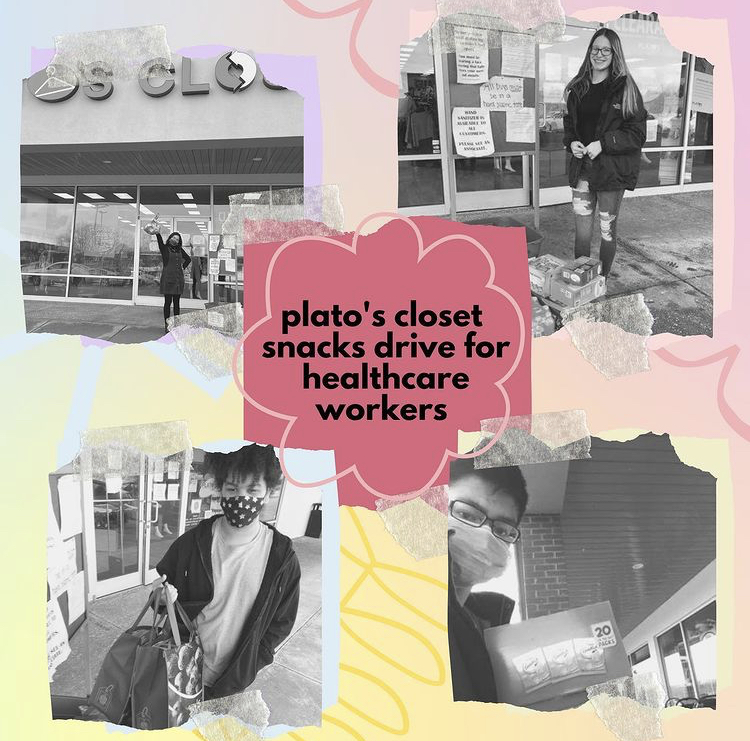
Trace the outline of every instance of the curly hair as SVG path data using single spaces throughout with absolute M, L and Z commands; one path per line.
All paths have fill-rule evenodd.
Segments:
M 282 476 L 280 464 L 272 445 L 263 446 L 256 444 L 250 444 L 230 453 L 207 453 L 205 460 L 206 471 L 211 473 L 214 477 L 217 486 L 220 490 L 230 474 L 237 474 L 239 478 L 243 479 L 252 474 L 262 475 L 268 489 L 273 489 L 280 483 Z

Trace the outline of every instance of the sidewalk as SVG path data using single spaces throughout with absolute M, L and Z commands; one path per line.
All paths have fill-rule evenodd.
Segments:
M 66 301 L 24 300 L 27 332 L 82 335 L 121 344 L 138 343 L 156 340 L 165 335 L 162 306 L 123 305 Z M 182 309 L 182 313 L 186 314 L 196 309 Z
M 679 335 L 712 334 L 713 292 L 713 191 L 703 191 L 678 194 L 643 196 L 624 199 L 618 221 L 618 249 L 607 288 L 608 297 L 641 293 L 654 318 L 653 334 L 670 332 Z M 573 258 L 574 224 L 571 204 L 562 204 L 540 208 L 540 232 L 544 235 L 539 254 L 552 254 L 567 259 Z M 529 207 L 462 214 L 458 218 L 463 221 L 509 216 L 533 229 L 533 210 Z M 598 256 L 598 240 L 595 236 L 591 256 Z
M 294 540 L 294 547 L 300 562 L 301 571 L 300 598 L 297 617 L 289 637 L 278 647 L 274 662 L 260 671 L 251 689 L 259 689 L 270 710 L 269 725 L 284 724 L 301 727 L 320 724 L 322 675 L 321 539 L 301 537 Z M 150 587 L 140 586 L 100 598 L 89 604 L 86 620 L 70 641 L 71 655 L 57 669 L 50 687 L 51 694 L 84 697 L 89 694 L 106 653 L 122 632 L 130 627 L 148 598 Z M 150 611 L 143 622 L 151 620 Z

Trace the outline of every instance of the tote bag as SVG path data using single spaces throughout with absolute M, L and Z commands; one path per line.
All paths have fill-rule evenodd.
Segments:
M 199 637 L 194 625 L 180 604 L 171 600 L 167 590 L 167 613 L 170 629 L 161 631 L 154 641 L 143 641 L 136 646 L 131 688 L 132 726 L 139 729 L 163 729 L 183 725 L 189 718 L 189 707 L 194 703 L 203 699 L 203 651 Z M 175 615 L 178 614 L 188 633 L 187 640 L 182 640 Z
M 161 591 L 156 589 L 149 596 L 148 600 L 131 627 L 118 637 L 105 657 L 88 700 L 88 706 L 82 707 L 84 716 L 92 719 L 107 720 L 119 724 L 127 723 L 129 719 L 130 701 L 132 680 L 137 648 L 142 644 L 159 640 L 160 632 L 160 624 L 164 619 L 155 608 Z M 155 609 L 152 624 L 140 624 L 149 608 Z

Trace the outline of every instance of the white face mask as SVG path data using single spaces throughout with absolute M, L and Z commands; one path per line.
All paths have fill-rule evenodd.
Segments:
M 510 545 L 494 536 L 488 526 L 472 527 L 450 517 L 448 546 L 451 558 L 453 582 L 456 587 L 463 590 L 469 590 L 476 584 L 501 576 L 507 567 L 510 557 Z

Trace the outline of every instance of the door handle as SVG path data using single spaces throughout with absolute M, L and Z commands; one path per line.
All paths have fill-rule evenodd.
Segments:
M 150 524 L 157 524 L 159 515 L 160 503 L 156 501 L 152 501 L 151 503 L 155 508 L 155 517 L 149 520 Z

